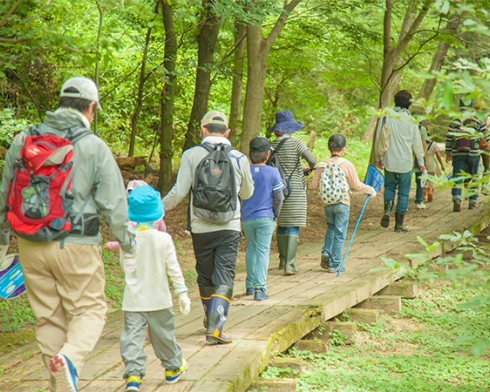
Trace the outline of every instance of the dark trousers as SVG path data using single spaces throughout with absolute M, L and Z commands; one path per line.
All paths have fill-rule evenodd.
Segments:
M 235 271 L 237 257 L 239 244 L 242 236 L 241 232 L 230 230 L 219 231 L 206 233 L 192 233 L 193 245 L 196 261 L 197 282 L 200 287 L 208 287 L 213 286 L 217 287 L 222 285 L 227 286 L 233 289 L 234 285 Z
M 480 156 L 459 155 L 455 155 L 452 162 L 453 168 L 453 177 L 461 176 L 465 172 L 474 176 L 478 174 Z M 462 179 L 455 181 L 455 187 L 452 188 L 452 192 L 453 200 L 462 198 L 462 186 L 463 184 L 469 187 L 473 179 L 469 178 L 465 179 Z M 471 202 L 472 201 L 476 202 L 478 198 L 477 190 L 478 192 L 477 186 L 471 190 L 469 198 Z

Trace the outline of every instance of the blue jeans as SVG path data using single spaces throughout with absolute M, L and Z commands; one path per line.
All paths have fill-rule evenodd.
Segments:
M 421 177 L 423 173 L 421 172 L 415 172 L 416 187 L 415 202 L 417 204 L 419 204 L 423 202 L 423 192 L 424 190 L 421 185 Z
M 266 281 L 269 262 L 270 245 L 275 225 L 275 222 L 273 218 L 264 217 L 250 220 L 242 221 L 242 226 L 246 239 L 246 268 L 247 272 L 246 283 L 247 288 L 258 287 L 266 289 Z
M 327 225 L 327 229 L 322 250 L 322 254 L 329 254 L 330 256 L 329 266 L 333 268 L 338 268 L 341 262 L 342 252 L 346 237 L 348 227 L 350 211 L 350 206 L 340 203 L 336 204 L 324 206 L 324 209 Z
M 405 173 L 397 173 L 391 172 L 385 169 L 385 180 L 384 201 L 394 201 L 397 190 L 398 190 L 398 199 L 396 205 L 396 212 L 406 212 L 408 209 L 408 205 L 409 195 L 411 187 L 412 175 L 412 171 Z
M 292 227 L 278 226 L 277 229 L 277 234 L 282 235 L 292 235 L 299 236 L 300 227 Z
M 478 172 L 480 157 L 478 156 L 472 156 L 465 155 L 461 156 L 453 156 L 452 164 L 453 166 L 453 177 L 456 177 L 460 175 L 462 171 L 474 175 L 478 174 Z M 462 190 L 461 186 L 463 182 L 463 180 L 458 180 L 455 183 L 456 186 L 452 188 L 452 192 L 453 200 L 462 198 Z M 476 187 L 471 193 L 475 193 L 469 197 L 469 200 L 476 202 L 478 198 Z M 465 184 L 469 183 L 472 179 L 466 179 L 464 182 Z

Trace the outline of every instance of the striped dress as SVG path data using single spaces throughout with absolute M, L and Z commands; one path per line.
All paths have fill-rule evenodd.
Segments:
M 297 161 L 303 157 L 312 169 L 316 164 L 316 160 L 307 147 L 301 140 L 293 138 L 289 138 L 281 147 L 278 153 L 278 159 L 285 176 L 288 177 L 293 173 L 290 182 L 292 189 L 290 196 L 284 202 L 277 221 L 277 226 L 288 227 L 302 227 L 306 226 L 307 207 L 306 184 L 301 163 Z M 272 143 L 273 149 L 277 146 L 283 138 L 276 138 Z

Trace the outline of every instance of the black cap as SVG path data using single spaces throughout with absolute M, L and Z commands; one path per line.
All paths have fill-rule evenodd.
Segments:
M 250 151 L 253 152 L 265 152 L 270 150 L 271 148 L 271 144 L 270 142 L 267 138 L 259 136 L 257 137 L 256 137 L 250 141 Z

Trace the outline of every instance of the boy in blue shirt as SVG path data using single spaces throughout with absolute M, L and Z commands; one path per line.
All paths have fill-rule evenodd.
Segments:
M 254 185 L 254 192 L 251 198 L 244 201 L 241 209 L 242 227 L 247 241 L 246 250 L 246 267 L 247 271 L 246 286 L 246 295 L 254 295 L 254 300 L 261 301 L 269 298 L 266 288 L 266 280 L 269 261 L 270 245 L 275 225 L 275 221 L 280 211 L 283 201 L 283 193 L 284 185 L 277 169 L 266 164 L 271 152 L 271 143 L 264 137 L 256 137 L 250 141 L 250 159 L 252 163 L 250 168 Z

